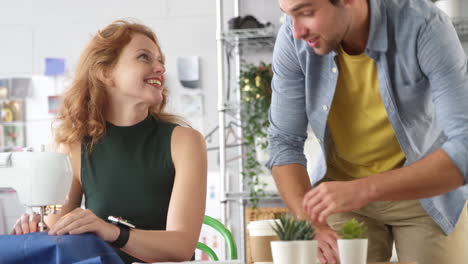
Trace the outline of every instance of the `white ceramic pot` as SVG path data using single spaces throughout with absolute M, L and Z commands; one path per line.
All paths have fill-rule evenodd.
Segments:
M 462 5 L 461 0 L 440 0 L 436 2 L 435 1 L 435 5 L 443 11 L 451 18 L 458 18 L 462 16 Z
M 307 241 L 272 241 L 271 244 L 273 260 L 273 264 L 310 264 L 316 262 L 317 252 L 317 240 L 309 240 Z
M 299 264 L 314 264 L 318 261 L 317 260 L 318 242 L 315 240 L 310 240 L 306 241 L 295 241 L 299 249 L 299 254 L 301 257 Z
M 340 261 L 341 264 L 367 264 L 367 259 L 368 239 L 338 239 L 338 246 Z

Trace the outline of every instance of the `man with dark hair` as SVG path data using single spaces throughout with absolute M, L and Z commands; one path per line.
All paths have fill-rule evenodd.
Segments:
M 450 19 L 427 0 L 279 0 L 280 7 L 288 16 L 277 37 L 273 58 L 272 101 L 269 114 L 270 124 L 268 132 L 270 159 L 267 164 L 271 169 L 280 193 L 292 212 L 300 217 L 312 220 L 317 227 L 316 238 L 319 242 L 319 258 L 322 263 L 337 263 L 336 231 L 342 223 L 351 218 L 364 222 L 368 229 L 369 246 L 368 261 L 388 261 L 391 256 L 393 241 L 400 261 L 417 261 L 422 264 L 466 263 L 468 256 L 468 214 L 466 206 L 468 195 L 468 78 L 467 59 Z M 322 150 L 316 170 L 308 175 L 303 150 L 309 124 L 312 129 Z

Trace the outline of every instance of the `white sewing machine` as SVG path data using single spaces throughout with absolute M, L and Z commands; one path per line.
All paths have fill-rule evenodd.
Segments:
M 50 205 L 56 205 L 63 204 L 70 187 L 72 176 L 72 169 L 70 161 L 65 154 L 52 152 L 14 152 L 10 153 L 0 153 L 0 187 L 9 187 L 16 190 L 20 202 L 26 206 L 33 207 L 40 207 L 41 220 L 39 224 L 40 231 L 45 231 L 47 228 L 44 222 L 44 216 L 46 213 L 46 207 Z

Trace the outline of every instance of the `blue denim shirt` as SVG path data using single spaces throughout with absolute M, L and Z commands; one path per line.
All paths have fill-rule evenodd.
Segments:
M 464 186 L 445 194 L 420 200 L 423 207 L 447 235 L 452 231 L 468 198 L 468 80 L 467 59 L 455 30 L 449 18 L 427 0 L 369 0 L 370 8 L 370 27 L 369 36 L 365 53 L 377 64 L 380 93 L 389 118 L 406 159 L 405 166 L 415 162 L 437 149 L 442 148 L 448 155 L 464 176 Z M 327 119 L 332 102 L 339 72 L 336 62 L 337 52 L 332 52 L 323 56 L 317 56 L 305 41 L 293 39 L 291 19 L 288 17 L 278 34 L 273 56 L 273 68 L 274 74 L 272 82 L 273 95 L 269 113 L 270 126 L 268 132 L 270 160 L 266 164 L 270 169 L 272 166 L 296 163 L 306 166 L 306 159 L 303 153 L 304 142 L 307 136 L 307 125 L 310 125 L 318 140 L 322 151 L 315 171 L 309 175 L 314 184 L 323 179 L 326 172 L 326 160 L 328 132 Z

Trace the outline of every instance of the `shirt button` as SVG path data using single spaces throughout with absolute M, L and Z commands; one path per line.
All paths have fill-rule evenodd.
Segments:
M 333 73 L 337 73 L 337 68 L 335 67 L 333 67 L 332 70 Z
M 323 110 L 326 111 L 328 110 L 328 107 L 325 105 L 323 105 Z

